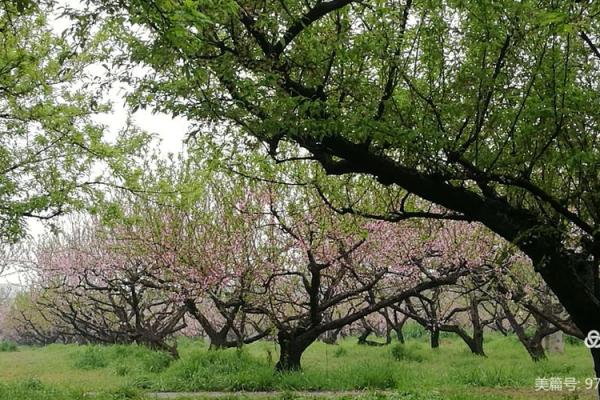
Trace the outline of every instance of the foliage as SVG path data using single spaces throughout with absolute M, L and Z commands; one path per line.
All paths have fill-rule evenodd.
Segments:
M 134 130 L 123 129 L 121 137 L 113 144 L 106 140 L 103 126 L 94 122 L 93 115 L 109 111 L 110 107 L 101 100 L 102 93 L 89 75 L 89 67 L 99 56 L 96 37 L 88 37 L 83 41 L 75 43 L 53 33 L 48 24 L 48 18 L 53 12 L 46 1 L 40 3 L 4 1 L 0 10 L 0 94 L 0 203 L 0 239 L 12 241 L 22 237 L 25 231 L 24 218 L 29 217 L 45 220 L 82 207 L 95 195 L 94 184 L 104 178 L 102 173 L 98 173 L 98 165 L 113 167 L 115 173 L 126 156 L 134 154 L 146 138 Z M 24 8 L 18 4 L 30 4 Z
M 512 1 L 393 1 L 368 4 L 344 0 L 309 2 L 294 0 L 271 2 L 244 1 L 124 2 L 113 0 L 90 0 L 88 14 L 103 15 L 127 49 L 117 46 L 119 59 L 150 69 L 145 76 L 127 77 L 138 88 L 129 102 L 142 107 L 150 105 L 196 122 L 192 136 L 213 143 L 223 157 L 246 157 L 250 149 L 267 154 L 278 162 L 316 160 L 323 170 L 312 170 L 309 182 L 321 187 L 323 197 L 339 211 L 395 221 L 418 216 L 479 221 L 518 247 L 529 256 L 581 330 L 600 329 L 598 300 L 596 296 L 600 214 L 598 208 L 600 149 L 599 130 L 600 70 L 598 2 Z
M 0 340 L 0 352 L 14 352 L 18 350 L 17 344 L 15 342 L 11 341 L 4 340 Z
M 407 347 L 405 344 L 397 343 L 390 348 L 390 352 L 393 358 L 398 361 L 405 361 L 422 362 L 424 359 L 422 355 L 414 351 L 414 348 Z

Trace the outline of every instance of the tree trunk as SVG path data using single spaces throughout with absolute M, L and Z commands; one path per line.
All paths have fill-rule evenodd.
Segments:
M 430 337 L 431 347 L 432 349 L 439 348 L 439 341 L 440 331 L 436 327 L 432 327 L 430 331 Z
M 485 357 L 486 355 L 483 348 L 483 342 L 484 340 L 483 331 L 479 332 L 475 332 L 474 337 L 474 345 L 471 349 L 472 353 Z
M 388 325 L 386 329 L 386 344 L 391 344 L 392 340 L 392 327 Z
M 299 371 L 301 368 L 301 358 L 303 353 L 309 345 L 313 343 L 317 339 L 318 335 L 309 335 L 305 332 L 294 332 L 278 331 L 278 341 L 280 348 L 280 353 L 279 360 L 275 367 L 276 371 L 281 372 L 286 372 Z
M 210 344 L 209 345 L 209 350 L 219 350 L 227 348 L 227 338 L 222 336 L 218 334 L 212 334 L 214 335 L 209 335 Z
M 395 331 L 397 336 L 398 341 L 403 344 L 405 343 L 405 339 L 403 334 L 402 327 L 398 327 L 400 328 L 394 328 Z
M 358 344 L 361 345 L 366 345 L 367 343 L 367 337 L 372 333 L 372 329 L 371 328 L 367 326 L 358 338 Z
M 473 297 L 470 302 L 470 306 L 469 317 L 471 321 L 473 332 L 472 345 L 469 346 L 473 354 L 474 354 L 486 357 L 483 349 L 484 333 L 484 329 L 483 325 L 481 321 L 479 310 L 479 300 Z
M 536 362 L 547 359 L 546 354 L 544 349 L 542 345 L 542 341 L 538 340 L 532 339 L 526 345 L 527 350 L 530 355 L 532 360 Z
M 391 332 L 395 332 L 397 339 L 400 343 L 404 344 L 405 340 L 403 334 L 402 329 L 405 323 L 409 319 L 404 314 L 400 320 L 398 317 L 398 311 L 392 307 L 393 319 L 390 317 L 387 311 L 383 314 L 386 320 L 387 329 L 386 333 L 387 335 L 386 339 L 386 343 L 390 344 L 392 339 Z
M 483 348 L 483 337 L 479 338 L 480 337 L 476 337 L 469 341 L 465 341 L 467 344 L 471 352 L 476 355 L 486 357 L 486 355 Z
M 469 348 L 472 353 L 476 355 L 486 357 L 483 347 L 483 331 L 480 332 L 475 330 L 473 333 L 473 337 L 470 337 L 466 331 L 457 325 L 453 330 L 448 329 L 448 331 L 456 333 L 465 343 Z
M 280 372 L 286 372 L 297 371 L 301 369 L 301 357 L 304 350 L 300 346 L 293 342 L 288 342 L 285 344 L 280 344 L 280 355 L 279 360 L 276 365 L 275 369 Z
M 594 363 L 594 369 L 596 377 L 600 377 L 600 348 L 592 348 L 590 350 Z M 600 386 L 599 384 L 597 391 L 598 389 L 598 396 L 600 399 Z

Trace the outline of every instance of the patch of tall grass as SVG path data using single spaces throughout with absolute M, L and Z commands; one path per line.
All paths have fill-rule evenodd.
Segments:
M 151 350 L 143 346 L 133 345 L 114 345 L 110 346 L 92 345 L 87 346 L 82 346 L 74 355 L 74 367 L 80 369 L 89 370 L 110 367 L 118 376 L 124 376 L 132 374 L 147 373 L 159 373 L 168 367 L 173 360 L 171 356 L 165 353 Z
M 6 340 L 0 340 L 0 352 L 13 352 L 18 350 L 17 344 L 15 342 Z

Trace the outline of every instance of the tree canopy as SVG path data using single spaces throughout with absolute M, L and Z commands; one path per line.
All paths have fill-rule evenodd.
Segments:
M 89 66 L 98 59 L 96 38 L 88 37 L 86 43 L 76 43 L 53 32 L 45 14 L 53 14 L 44 1 L 38 5 L 27 1 L 3 1 L 0 13 L 0 240 L 15 240 L 24 234 L 24 218 L 30 217 L 46 220 L 84 205 L 83 200 L 106 166 L 116 162 L 119 156 L 134 150 L 139 142 L 129 135 L 121 136 L 115 144 L 105 139 L 105 127 L 94 121 L 93 115 L 110 110 L 96 84 L 90 86 Z
M 145 79 L 138 80 L 137 105 L 150 104 L 206 125 L 200 131 L 214 136 L 214 124 L 228 128 L 228 133 L 246 133 L 268 145 L 271 155 L 277 158 L 284 142 L 306 149 L 295 156 L 317 160 L 328 174 L 368 174 L 384 185 L 395 185 L 450 210 L 443 217 L 480 221 L 527 253 L 571 313 L 598 314 L 597 227 L 599 88 L 600 53 L 596 45 L 600 31 L 596 2 L 512 1 L 364 1 L 338 0 L 308 2 L 294 1 L 184 1 L 121 2 L 98 0 L 95 12 L 116 17 L 131 33 L 119 35 L 128 41 L 132 62 L 152 67 Z M 401 202 L 393 214 L 397 219 L 414 213 Z M 587 318 L 574 316 L 585 329 L 592 328 Z M 559 287 L 569 280 L 571 289 Z
M 314 161 L 321 169 L 304 169 L 304 181 L 316 181 L 322 201 L 342 214 L 355 214 L 394 222 L 413 217 L 478 221 L 521 249 L 560 300 L 581 332 L 600 329 L 600 199 L 599 152 L 600 107 L 600 4 L 590 1 L 356 0 L 222 0 L 153 0 L 149 1 L 87 0 L 85 8 L 65 11 L 78 22 L 70 43 L 49 33 L 39 13 L 22 11 L 28 2 L 10 3 L 3 15 L 7 66 L 1 77 L 8 89 L 0 104 L 6 111 L 1 127 L 11 135 L 3 135 L 3 173 L 0 188 L 4 231 L 16 235 L 22 216 L 49 217 L 76 203 L 82 175 L 93 163 L 91 156 L 103 158 L 113 152 L 101 139 L 101 129 L 89 123 L 89 111 L 96 107 L 85 91 L 61 91 L 88 60 L 75 43 L 86 40 L 95 25 L 103 35 L 100 47 L 113 55 L 109 67 L 136 90 L 128 99 L 133 107 L 146 107 L 184 117 L 196 124 L 189 135 L 200 143 L 206 140 L 228 157 L 228 151 L 268 155 L 277 162 Z M 600 377 L 600 349 L 595 349 L 596 374 Z M 371 188 L 357 198 L 352 195 L 357 186 Z M 377 197 L 383 192 L 391 195 L 382 202 Z M 43 170 L 30 166 L 43 161 Z

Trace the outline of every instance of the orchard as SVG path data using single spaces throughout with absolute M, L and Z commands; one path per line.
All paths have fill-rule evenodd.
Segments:
M 0 5 L 0 399 L 165 398 L 220 396 L 279 397 L 348 397 L 418 399 L 598 398 L 600 373 L 600 233 L 600 149 L 600 8 L 598 2 L 515 1 L 327 0 L 294 1 L 198 0 L 119 1 L 115 0 L 52 1 L 5 0 Z

